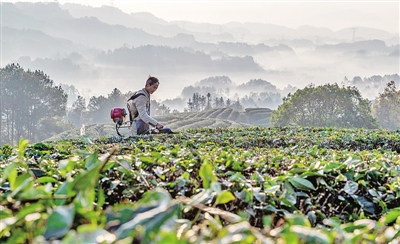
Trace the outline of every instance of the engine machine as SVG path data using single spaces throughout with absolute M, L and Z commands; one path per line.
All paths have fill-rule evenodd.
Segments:
M 110 116 L 112 120 L 115 124 L 115 128 L 118 135 L 122 137 L 122 136 L 119 131 L 120 128 L 130 128 L 133 122 L 134 121 L 124 121 L 126 120 L 127 110 L 124 108 L 114 107 L 116 108 L 112 108 L 110 112 Z M 155 128 L 148 129 L 150 134 L 158 134 L 159 132 L 160 131 Z M 172 133 L 171 131 L 170 135 Z
M 123 108 L 113 108 L 110 113 L 111 119 L 112 119 L 114 123 L 119 123 L 117 124 L 122 125 L 123 122 L 125 122 L 125 120 L 127 113 L 125 109 Z
M 110 112 L 110 116 L 112 120 L 115 124 L 116 131 L 119 136 L 123 136 L 119 133 L 119 129 L 122 128 L 129 128 L 131 124 L 131 121 L 125 122 L 127 113 L 125 108 L 121 108 L 117 107 L 116 108 L 112 108 Z

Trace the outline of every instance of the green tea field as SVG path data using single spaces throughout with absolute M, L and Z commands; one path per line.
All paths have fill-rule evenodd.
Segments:
M 221 125 L 195 129 L 186 128 L 182 125 L 176 125 L 176 135 L 150 135 L 131 137 L 105 136 L 99 126 L 98 135 L 66 137 L 33 144 L 21 139 L 18 146 L 3 145 L 0 150 L 0 243 L 180 243 L 390 243 L 400 243 L 400 135 L 398 131 L 301 127 L 273 127 L 251 126 L 258 117 L 253 115 L 253 121 L 236 121 L 241 126 L 225 128 L 222 121 L 228 117 L 230 122 L 236 116 L 233 111 L 225 112 L 224 118 L 216 109 L 214 116 L 209 114 L 203 117 L 220 121 Z M 188 117 L 180 121 L 190 121 Z

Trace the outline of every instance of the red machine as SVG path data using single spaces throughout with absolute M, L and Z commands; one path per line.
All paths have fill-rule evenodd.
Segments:
M 119 136 L 121 136 L 121 134 L 119 132 L 119 128 L 129 128 L 130 124 L 130 122 L 125 122 L 125 118 L 127 114 L 126 110 L 123 108 L 112 108 L 110 112 L 110 116 L 113 121 L 115 124 L 116 131 Z
M 123 108 L 113 108 L 110 113 L 111 119 L 112 119 L 114 123 L 118 123 L 120 126 L 125 121 L 125 117 L 127 114 L 125 109 Z

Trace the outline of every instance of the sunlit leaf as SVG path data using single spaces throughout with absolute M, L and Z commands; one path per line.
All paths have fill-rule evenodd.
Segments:
M 41 177 L 37 179 L 38 182 L 42 184 L 45 183 L 50 183 L 48 182 L 52 183 L 59 184 L 60 182 L 52 177 L 46 176 L 45 177 Z
M 226 190 L 224 191 L 223 191 L 217 196 L 217 200 L 216 200 L 218 204 L 224 204 L 229 202 L 233 200 L 235 200 L 235 198 L 231 192 Z
M 264 203 L 265 203 L 266 197 L 266 196 L 264 192 L 261 192 L 261 188 L 257 187 L 255 187 L 254 189 L 253 187 L 253 192 L 254 196 L 259 202 Z
M 388 213 L 384 216 L 385 223 L 388 224 L 396 220 L 396 219 L 400 219 L 400 209 L 397 209 L 393 210 Z
M 54 209 L 48 218 L 46 222 L 45 230 L 43 234 L 44 238 L 48 240 L 52 238 L 58 238 L 62 237 L 67 234 L 71 227 L 74 219 L 74 207 L 71 205 L 67 206 L 59 206 Z
M 300 190 L 316 190 L 312 183 L 308 180 L 303 178 L 297 177 L 289 177 L 288 179 L 291 184 L 295 187 Z
M 347 181 L 344 187 L 344 191 L 348 194 L 351 195 L 355 193 L 356 191 L 357 193 L 358 188 L 358 184 L 355 182 L 351 181 Z
M 89 156 L 86 160 L 85 164 L 85 168 L 89 170 L 94 165 L 99 162 L 98 156 L 98 152 L 96 150 L 94 153 Z
M 3 174 L 2 178 L 2 182 L 4 182 L 7 178 L 10 185 L 11 189 L 13 189 L 13 191 L 16 187 L 15 183 L 17 178 L 17 174 L 18 174 L 16 167 L 17 167 L 17 165 L 13 163 L 9 165 L 8 165 L 4 171 Z
M 29 141 L 22 138 L 21 138 L 18 145 L 19 157 L 20 158 L 22 159 L 24 156 L 25 150 L 29 143 Z
M 203 186 L 206 190 L 207 189 L 210 187 L 211 183 L 216 181 L 217 179 L 217 178 L 214 173 L 213 170 L 212 166 L 208 163 L 203 163 L 200 169 L 199 174 L 203 182 Z
M 327 244 L 332 242 L 332 239 L 322 232 L 308 227 L 298 225 L 294 225 L 290 227 L 290 230 L 294 233 L 305 243 L 319 243 L 323 244 L 325 243 Z

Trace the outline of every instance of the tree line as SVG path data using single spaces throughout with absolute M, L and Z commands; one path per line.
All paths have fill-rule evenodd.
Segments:
M 290 94 L 283 99 L 283 103 L 279 105 L 278 109 L 273 111 L 271 117 L 271 124 L 274 126 L 284 126 L 291 125 L 306 126 L 329 127 L 364 128 L 375 129 L 379 128 L 392 129 L 400 129 L 400 90 L 396 90 L 395 81 L 390 81 L 386 86 L 383 93 L 380 93 L 373 102 L 363 98 L 357 88 L 353 86 L 344 87 L 340 87 L 336 84 L 327 84 L 316 87 L 311 85 L 303 89 L 297 90 L 294 94 Z
M 66 130 L 82 126 L 82 124 L 106 123 L 111 121 L 109 114 L 112 107 L 125 107 L 126 101 L 132 94 L 132 92 L 123 93 L 115 87 L 108 95 L 92 96 L 87 103 L 85 98 L 79 95 L 70 108 L 66 107 L 68 96 L 61 86 L 56 86 L 49 76 L 42 71 L 25 70 L 17 64 L 10 64 L 0 70 L 1 79 L 0 90 L 0 145 L 7 144 L 16 144 L 21 137 L 33 141 L 41 141 Z M 379 94 L 373 102 L 363 98 L 356 87 L 341 87 L 336 84 L 329 84 L 316 87 L 311 85 L 285 97 L 282 104 L 272 112 L 271 121 L 272 126 L 284 126 L 289 125 L 308 126 L 369 128 L 400 129 L 400 90 L 396 90 L 395 81 L 390 81 L 383 92 Z M 205 96 L 195 92 L 188 103 L 187 113 L 217 108 L 229 107 L 239 110 L 244 109 L 238 99 L 234 101 L 220 97 L 214 97 L 208 92 Z M 171 113 L 171 109 L 165 105 L 151 100 L 152 115 L 165 115 Z
M 386 88 L 372 101 L 363 98 L 359 90 L 354 86 L 341 87 L 337 84 L 328 84 L 319 86 L 309 85 L 303 89 L 299 89 L 293 94 L 289 93 L 288 96 L 283 98 L 283 103 L 275 110 L 272 113 L 270 122 L 272 126 L 288 126 L 292 125 L 305 126 L 328 127 L 359 128 L 365 128 L 374 129 L 381 128 L 395 130 L 400 128 L 400 90 L 396 90 L 395 81 L 391 81 L 386 84 Z M 225 102 L 223 97 L 216 97 L 212 99 L 212 94 L 202 95 L 195 92 L 192 97 L 188 101 L 184 112 L 196 112 L 216 108 L 230 107 L 242 111 L 244 107 L 240 102 L 239 98 L 233 104 L 228 97 Z
M 223 97 L 218 97 L 212 98 L 212 97 L 211 93 L 207 93 L 207 95 L 202 95 L 196 92 L 194 92 L 192 98 L 189 98 L 188 103 L 187 102 L 188 107 L 184 109 L 184 112 L 197 112 L 207 110 L 214 108 L 223 108 L 228 107 L 232 108 L 236 110 L 243 110 L 244 108 L 240 103 L 239 99 L 238 99 L 234 102 L 232 102 L 229 98 L 225 101 Z
M 65 115 L 67 98 L 67 94 L 62 90 L 60 86 L 55 86 L 53 81 L 44 73 L 38 70 L 34 71 L 28 70 L 26 71 L 17 64 L 10 64 L 0 70 L 1 79 L 0 100 L 1 121 L 0 126 L 0 144 L 8 143 L 15 144 L 21 137 L 35 141 L 44 139 L 54 133 L 60 133 L 68 127 L 59 121 Z
M 104 123 L 110 122 L 110 110 L 114 107 L 125 107 L 126 101 L 133 93 L 130 91 L 124 94 L 116 88 L 106 96 L 92 96 L 86 105 L 86 99 L 82 96 L 78 95 L 71 108 L 67 107 L 68 94 L 60 86 L 56 86 L 49 76 L 42 71 L 25 70 L 18 64 L 10 64 L 5 67 L 0 69 L 1 80 L 0 87 L 0 145 L 7 144 L 16 144 L 20 138 L 25 138 L 33 142 L 43 140 L 67 130 L 82 126 L 83 124 Z M 152 111 L 153 114 L 163 115 L 171 112 L 168 107 L 155 101 L 151 101 Z

